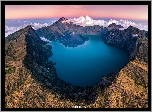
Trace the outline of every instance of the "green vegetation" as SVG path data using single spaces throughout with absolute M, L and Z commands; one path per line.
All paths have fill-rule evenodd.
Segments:
M 11 67 L 9 68 L 7 69 L 9 70 L 5 70 L 5 74 L 10 74 L 15 72 L 16 68 L 17 67 Z

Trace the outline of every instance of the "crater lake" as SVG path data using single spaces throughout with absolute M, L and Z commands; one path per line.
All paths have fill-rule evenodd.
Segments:
M 90 36 L 89 34 L 89 40 L 84 43 L 83 45 L 79 45 L 78 47 L 65 47 L 63 44 L 56 41 L 53 41 L 47 44 L 47 45 L 51 45 L 52 47 L 53 56 L 52 56 L 48 59 L 56 63 L 55 67 L 56 69 L 57 74 L 59 78 L 73 85 L 78 86 L 84 87 L 87 86 L 93 86 L 100 81 L 102 76 L 106 76 L 112 72 L 123 67 L 125 65 L 126 65 L 129 60 L 129 56 L 127 52 L 125 50 L 112 46 L 105 44 L 102 40 L 100 36 Z

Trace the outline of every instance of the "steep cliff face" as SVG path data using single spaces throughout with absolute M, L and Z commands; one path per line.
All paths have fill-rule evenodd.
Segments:
M 40 50 L 42 50 L 44 53 L 43 48 L 46 43 L 46 42 L 40 40 L 40 39 L 31 26 L 30 25 L 25 28 L 18 31 L 8 36 L 5 40 L 5 55 L 9 57 L 10 58 L 15 61 L 18 60 L 23 60 L 26 54 L 27 54 L 27 50 L 31 49 L 30 48 L 34 51 L 37 52 L 34 48 L 37 48 L 38 46 L 42 46 Z M 28 54 L 32 54 L 31 52 Z M 7 59 L 6 60 L 7 62 Z
M 7 37 L 6 36 L 5 45 L 5 95 L 6 107 L 35 107 L 36 103 L 39 99 L 41 97 L 36 97 L 36 99 L 34 94 L 43 94 L 42 90 L 44 90 L 40 85 L 41 80 L 45 81 L 43 72 L 47 74 L 45 75 L 51 74 L 55 74 L 55 72 L 54 63 L 50 61 L 49 63 L 48 58 L 52 55 L 51 46 L 45 46 L 46 42 L 44 42 L 40 39 L 31 26 L 28 26 L 18 31 Z M 34 101 L 30 101 L 31 98 L 36 100 L 35 104 Z
M 34 62 L 39 65 L 43 64 L 41 62 L 45 61 L 49 58 L 48 57 L 52 55 L 51 48 L 51 46 L 45 46 L 46 42 L 42 41 L 35 32 L 33 28 L 31 26 L 27 26 L 27 27 L 16 32 L 6 38 L 5 45 L 5 59 L 6 63 L 10 61 L 23 61 L 24 63 L 25 64 L 31 68 L 33 66 L 29 64 L 32 64 Z
M 147 63 L 148 63 L 148 39 L 145 34 L 145 31 L 139 30 L 139 29 L 132 26 L 129 26 L 127 29 L 123 30 L 114 29 L 108 30 L 110 29 L 106 28 L 105 29 L 102 33 L 102 37 L 104 41 L 106 44 L 114 46 L 125 49 L 129 54 L 130 56 L 131 61 L 132 60 L 136 58 L 134 57 L 138 57 L 141 60 L 139 61 L 143 61 Z

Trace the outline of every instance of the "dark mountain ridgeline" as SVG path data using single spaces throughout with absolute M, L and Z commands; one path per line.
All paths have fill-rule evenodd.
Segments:
M 87 26 L 85 27 L 71 23 L 65 22 L 66 18 L 63 17 L 50 26 L 41 28 L 35 31 L 30 25 L 12 34 L 5 38 L 5 70 L 7 73 L 5 76 L 5 99 L 7 108 L 17 107 L 32 108 L 36 107 L 43 108 L 60 108 L 65 107 L 70 108 L 74 108 L 75 105 L 84 106 L 88 108 L 94 107 L 95 108 L 134 108 L 139 108 L 148 107 L 148 32 L 140 30 L 137 28 L 130 26 L 124 30 L 119 30 L 119 28 L 123 28 L 120 25 L 112 24 L 105 28 L 98 26 Z M 110 74 L 106 77 L 102 77 L 99 83 L 92 87 L 88 87 L 84 88 L 71 85 L 58 78 L 54 65 L 54 62 L 48 61 L 48 57 L 52 56 L 51 46 L 47 46 L 45 42 L 40 39 L 39 36 L 44 37 L 50 40 L 57 40 L 67 46 L 71 47 L 75 47 L 84 43 L 88 39 L 85 35 L 100 35 L 102 39 L 106 44 L 114 46 L 125 49 L 129 53 L 130 59 L 126 66 L 122 67 L 122 69 L 117 70 Z
M 21 103 L 25 106 L 22 107 L 37 107 L 34 100 L 30 103 L 31 98 L 36 100 L 36 101 L 40 99 L 45 99 L 45 97 L 51 93 L 51 94 L 55 95 L 52 97 L 59 98 L 55 96 L 58 95 L 60 96 L 61 102 L 63 102 L 62 99 L 68 99 L 72 101 L 70 102 L 77 102 L 77 101 L 87 103 L 87 104 L 91 103 L 95 101 L 96 93 L 95 89 L 94 92 L 91 87 L 89 87 L 85 89 L 81 87 L 73 86 L 69 84 L 58 78 L 54 65 L 56 63 L 47 60 L 52 54 L 51 50 L 51 46 L 45 45 L 46 43 L 39 38 L 31 26 L 27 26 L 27 27 L 22 29 L 18 32 L 14 32 L 13 37 L 11 35 L 6 38 L 10 38 L 5 44 L 5 50 L 6 48 L 5 55 L 5 71 L 12 68 L 12 67 L 16 69 L 12 72 L 8 72 L 5 76 L 5 80 L 6 80 L 5 84 L 6 98 L 6 107 L 9 107 L 9 103 L 11 100 L 12 104 L 15 101 L 10 99 L 10 97 L 14 97 L 12 95 L 19 92 L 19 91 L 23 91 L 24 94 L 30 94 L 30 97 L 26 96 L 25 96 L 23 101 L 17 104 L 11 106 L 16 107 L 14 106 L 18 107 L 22 106 Z M 41 97 L 35 98 L 34 93 L 39 94 L 43 94 Z M 32 87 L 25 90 L 22 86 L 27 86 L 25 85 Z M 44 107 L 49 107 L 55 101 L 51 101 L 53 102 L 49 104 Z M 35 90 L 36 86 L 37 87 L 41 88 L 40 91 Z M 85 101 L 81 101 L 81 98 L 86 100 Z M 29 102 L 25 105 L 24 102 Z M 17 95 L 17 93 L 15 97 L 19 97 Z M 46 99 L 42 101 L 46 102 Z M 47 92 L 44 90 L 47 89 Z M 70 107 L 72 106 L 71 104 Z
M 85 27 L 71 23 L 65 21 L 69 19 L 67 19 L 63 17 L 50 26 L 41 28 L 37 30 L 36 31 L 39 36 L 43 36 L 48 39 L 50 40 L 54 40 L 55 39 L 62 43 L 63 43 L 63 45 L 70 47 L 75 47 L 82 44 L 89 39 L 87 37 L 82 35 L 101 35 L 101 37 L 104 41 L 106 44 L 119 47 L 119 48 L 123 48 L 129 53 L 131 61 L 132 60 L 136 58 L 134 57 L 138 56 L 139 59 L 148 63 L 148 57 L 146 53 L 144 56 L 142 52 L 148 52 L 148 38 L 146 42 L 146 38 L 148 35 L 147 31 L 141 30 L 132 26 L 130 26 L 126 29 L 122 30 L 119 30 L 119 28 L 124 28 L 120 25 L 116 25 L 115 23 L 110 24 L 109 26 L 104 28 L 101 26 L 96 25 L 94 26 L 85 26 Z M 144 39 L 144 43 L 140 46 L 140 50 L 138 45 L 143 42 Z M 81 38 L 82 36 L 83 38 L 83 39 Z
M 133 60 L 136 58 L 134 57 L 138 57 L 140 61 L 144 61 L 144 62 L 148 63 L 148 38 L 146 38 L 145 31 L 143 30 L 139 30 L 139 29 L 132 26 L 130 26 L 126 29 L 122 30 L 114 29 L 109 29 L 111 30 L 108 29 L 109 27 L 105 29 L 102 33 L 102 38 L 106 44 L 114 46 L 125 49 L 129 54 L 130 55 L 130 59 Z
M 81 45 L 85 43 L 88 39 L 88 37 L 84 37 L 83 35 L 91 34 L 92 35 L 100 34 L 100 32 L 103 27 L 97 26 L 98 25 L 94 26 L 90 27 L 90 26 L 83 27 L 83 26 L 73 24 L 72 22 L 68 23 L 64 21 L 68 19 L 61 17 L 63 18 L 61 18 L 50 26 L 44 27 L 37 30 L 36 29 L 37 34 L 41 37 L 43 36 L 48 39 L 52 41 L 53 40 L 57 40 L 61 43 L 63 43 L 63 45 L 70 47 L 78 47 L 76 46 Z

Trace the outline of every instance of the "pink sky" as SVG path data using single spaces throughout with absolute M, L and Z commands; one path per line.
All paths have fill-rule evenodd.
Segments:
M 24 19 L 49 18 L 61 18 L 59 17 L 71 18 L 83 16 L 85 16 L 87 15 L 93 18 L 116 18 L 129 19 L 144 20 L 148 20 L 148 5 L 6 5 L 5 8 L 5 19 Z

